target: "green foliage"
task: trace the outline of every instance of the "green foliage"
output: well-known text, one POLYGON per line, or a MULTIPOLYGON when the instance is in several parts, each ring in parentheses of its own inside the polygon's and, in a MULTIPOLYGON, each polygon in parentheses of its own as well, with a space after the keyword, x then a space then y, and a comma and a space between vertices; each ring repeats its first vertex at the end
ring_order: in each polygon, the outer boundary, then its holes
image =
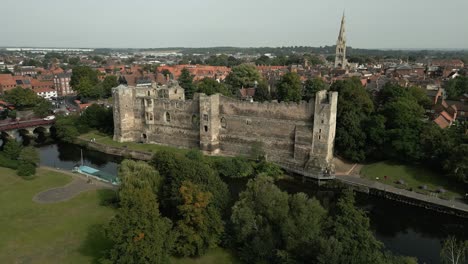
POLYGON ((34 107, 33 110, 36 116, 43 117, 44 117, 50 114, 51 112, 52 105, 51 102, 43 98, 40 98, 34 107))
POLYGON ((324 234, 324 239, 322 243, 322 249, 318 258, 318 263, 335 264, 347 263, 352 264, 373 264, 384 263, 384 256, 382 252, 383 244, 377 241, 370 230, 369 219, 361 209, 357 209, 354 204, 355 203, 352 191, 348 190, 344 194, 339 200, 336 206, 336 210, 329 220, 329 227, 324 234))
MULTIPOLYGON (((213 204, 218 211, 223 212, 229 202, 229 194, 227 186, 221 179, 215 170, 212 169, 206 162, 198 160, 193 160, 173 152, 165 151, 158 151, 152 158, 151 163, 159 172, 164 178, 164 188, 163 188, 161 200, 163 208, 169 212, 173 211, 178 206, 182 203, 182 198, 179 191, 183 181, 189 181, 197 185, 205 192, 210 192, 213 196, 213 204)), ((171 212, 174 217, 176 212, 171 212)))
POLYGON ((468 76, 461 76, 454 79, 451 79, 447 84, 445 88, 447 95, 448 99, 457 99, 464 94, 468 93, 468 76))
POLYGON ((187 99, 192 99, 197 87, 194 85, 193 80, 194 76, 192 76, 187 68, 183 68, 185 69, 182 69, 181 74, 178 79, 179 84, 183 89, 184 87, 185 97, 187 99))
POLYGON ((169 263, 169 258, 174 239, 171 233, 171 228, 172 224, 170 220, 161 216, 159 211, 158 204, 155 193, 153 192, 151 184, 146 181, 148 175, 146 169, 142 170, 140 164, 131 164, 127 162, 127 167, 123 176, 119 192, 120 202, 121 207, 115 216, 110 222, 106 229, 106 236, 112 241, 113 245, 112 249, 108 253, 108 260, 114 263, 169 263), (147 175, 140 178, 141 174, 147 175))
POLYGON ((448 173, 448 175, 454 178, 463 182, 468 183, 468 143, 462 144, 454 147, 449 153, 447 158, 443 163, 444 168, 448 173))
POLYGON ((312 79, 308 79, 304 84, 303 100, 308 101, 315 97, 315 94, 319 91, 328 89, 328 86, 322 79, 318 78, 314 78, 312 79))
POLYGON ((275 179, 276 180, 281 178, 284 174, 283 170, 277 165, 273 163, 267 161, 263 159, 255 165, 255 174, 258 175, 263 175, 271 177, 275 179))
POLYGON ((104 80, 102 81, 101 85, 102 89, 101 94, 102 92, 102 97, 107 98, 112 96, 112 88, 116 87, 119 85, 118 81, 117 76, 113 75, 108 75, 110 76, 106 76, 104 80))
POLYGON ((80 96, 94 98, 100 97, 101 93, 100 89, 96 89, 96 87, 99 83, 98 72, 87 66, 77 66, 73 68, 70 84, 73 90, 77 91, 80 96))
POLYGON ((93 104, 86 109, 82 114, 79 121, 81 124, 86 125, 90 128, 93 128, 98 130, 101 132, 109 134, 113 134, 114 125, 113 118, 113 112, 112 108, 108 108, 101 105, 93 104))
POLYGON ((310 262, 316 253, 321 225, 326 212, 315 199, 310 199, 304 194, 289 195, 274 185, 272 178, 265 176, 260 176, 247 182, 247 187, 233 207, 231 218, 235 241, 241 249, 239 253, 244 261, 248 263, 284 263, 286 259, 288 263, 295 263, 310 262))
POLYGON ((136 180, 147 183, 153 191, 156 196, 160 193, 161 185, 163 180, 159 173, 152 167, 147 163, 142 161, 124 160, 119 167, 119 172, 118 174, 120 179, 122 180, 129 177, 136 182, 136 180))
POLYGON ((239 88, 249 88, 254 87, 256 83, 260 82, 261 78, 260 74, 254 65, 248 64, 242 64, 232 68, 232 70, 225 80, 226 84, 231 85, 232 93, 235 94, 239 88))
POLYGON ((241 61, 232 56, 228 56, 224 54, 220 54, 222 55, 213 55, 206 59, 205 59, 204 63, 208 65, 217 66, 226 66, 231 67, 239 65, 241 62, 241 61))
POLYGON ((19 163, 17 171, 17 175, 20 176, 25 177, 35 175, 36 171, 36 165, 31 163, 27 161, 21 160, 19 163))
POLYGON ((302 98, 302 86, 300 78, 298 74, 293 72, 289 72, 282 76, 282 77, 277 84, 277 94, 278 100, 288 102, 292 101, 293 102, 299 102, 302 98))
POLYGON ((17 160, 13 160, 7 157, 6 156, 4 153, 0 153, 0 167, 9 168, 15 170, 17 169, 19 165, 19 161, 17 160))
POLYGON ((79 124, 80 118, 77 116, 69 115, 71 116, 58 116, 55 123, 56 133, 57 137, 62 140, 66 141, 71 142, 77 137, 78 137, 81 132, 86 132, 86 127, 81 124, 82 125, 79 124))
POLYGON ((6 101, 12 104, 16 107, 20 109, 22 109, 35 106, 41 99, 42 98, 38 97, 36 93, 30 89, 23 89, 23 88, 19 86, 9 91, 6 91, 4 97, 5 101, 6 101))
POLYGON ((35 166, 38 166, 40 162, 39 152, 38 151, 35 147, 29 146, 21 149, 21 151, 19 155, 19 159, 20 161, 32 164, 35 166))
POLYGON ((212 95, 218 93, 219 93, 226 96, 230 96, 232 94, 231 93, 227 87, 222 83, 221 83, 216 80, 209 78, 204 78, 196 84, 197 88, 197 92, 206 94, 207 95, 212 95))
POLYGON ((269 89, 268 84, 264 79, 261 79, 256 88, 254 98, 255 101, 263 102, 264 101, 269 101, 272 99, 271 96, 269 89))
POLYGON ((203 192, 200 187, 188 181, 184 181, 179 189, 180 194, 182 198, 183 203, 177 207, 181 220, 178 221, 175 230, 177 236, 177 240, 175 246, 175 251, 178 256, 202 256, 208 249, 216 247, 219 244, 221 236, 224 230, 224 226, 220 214, 218 210, 212 206, 212 194, 209 192, 203 192))
POLYGON ((221 176, 232 178, 242 178, 252 176, 254 170, 252 164, 249 160, 244 157, 236 157, 232 158, 220 159, 215 162, 215 166, 221 176))
POLYGON ((364 123, 370 116, 374 109, 373 103, 369 95, 362 86, 358 79, 353 78, 348 80, 338 81, 332 85, 331 90, 338 91, 339 95, 338 99, 337 120, 335 146, 338 153, 344 157, 350 160, 359 162, 365 160, 366 156, 366 136, 364 128, 364 123))
POLYGON ((14 140, 8 140, 5 144, 3 148, 3 155, 7 158, 12 160, 16 160, 19 158, 21 151, 22 147, 20 143, 19 143, 14 140))

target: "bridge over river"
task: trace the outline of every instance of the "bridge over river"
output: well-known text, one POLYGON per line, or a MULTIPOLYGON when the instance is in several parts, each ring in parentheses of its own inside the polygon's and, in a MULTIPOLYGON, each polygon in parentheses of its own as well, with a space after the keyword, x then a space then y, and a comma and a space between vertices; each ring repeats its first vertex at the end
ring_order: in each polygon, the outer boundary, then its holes
POLYGON ((33 136, 39 133, 43 133, 47 134, 50 133, 50 129, 54 124, 56 120, 33 119, 28 120, 18 121, 12 121, 0 122, 0 131, 2 138, 18 138, 20 135, 25 134, 33 136))

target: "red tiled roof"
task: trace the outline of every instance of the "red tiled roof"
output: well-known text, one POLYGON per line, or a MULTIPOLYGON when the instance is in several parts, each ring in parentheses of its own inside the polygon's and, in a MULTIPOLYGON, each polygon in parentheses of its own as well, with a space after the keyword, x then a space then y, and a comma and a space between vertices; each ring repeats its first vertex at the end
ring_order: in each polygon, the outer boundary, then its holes
POLYGON ((439 127, 443 129, 448 127, 450 124, 451 123, 447 120, 441 115, 442 116, 437 117, 434 121, 439 127))
POLYGON ((34 89, 34 92, 39 93, 50 92, 54 92, 55 90, 50 88, 44 87, 45 88, 40 88, 34 89))

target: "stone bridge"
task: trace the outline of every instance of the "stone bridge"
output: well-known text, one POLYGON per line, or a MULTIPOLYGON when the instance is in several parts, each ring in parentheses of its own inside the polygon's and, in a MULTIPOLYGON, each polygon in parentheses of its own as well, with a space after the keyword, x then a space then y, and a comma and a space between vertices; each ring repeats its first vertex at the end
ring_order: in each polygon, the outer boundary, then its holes
POLYGON ((33 136, 38 133, 43 133, 47 134, 50 133, 50 128, 55 124, 55 120, 32 119, 32 120, 19 121, 15 121, 4 123, 0 123, 0 132, 2 137, 13 138, 18 138, 21 134, 25 134, 33 136))

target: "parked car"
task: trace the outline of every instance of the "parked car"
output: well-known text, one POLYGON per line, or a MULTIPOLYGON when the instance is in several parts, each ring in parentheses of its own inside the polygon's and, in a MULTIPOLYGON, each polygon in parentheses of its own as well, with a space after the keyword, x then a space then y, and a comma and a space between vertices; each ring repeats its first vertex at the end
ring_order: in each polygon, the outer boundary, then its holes
POLYGON ((55 116, 53 115, 49 115, 51 116, 48 116, 42 119, 47 121, 51 120, 54 120, 55 118, 55 116))

